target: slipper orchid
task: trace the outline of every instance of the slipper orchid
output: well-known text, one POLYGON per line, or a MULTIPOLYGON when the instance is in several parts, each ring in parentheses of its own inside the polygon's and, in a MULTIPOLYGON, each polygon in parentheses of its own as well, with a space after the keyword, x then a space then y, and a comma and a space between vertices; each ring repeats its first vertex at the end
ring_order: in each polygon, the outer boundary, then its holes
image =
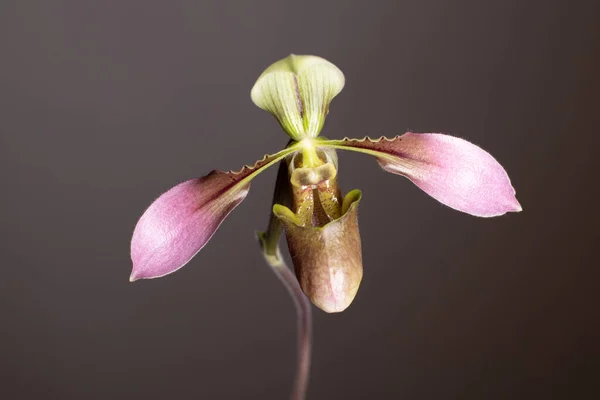
POLYGON ((508 176, 503 168, 490 154, 466 140, 438 133, 407 133, 393 138, 328 140, 319 136, 332 100, 342 89, 345 82, 344 75, 335 65, 319 57, 291 55, 269 66, 258 79, 251 92, 251 98, 257 106, 271 113, 291 139, 286 148, 236 172, 213 171, 202 177, 181 183, 160 196, 144 213, 135 227, 131 244, 132 271, 130 281, 166 276, 184 266, 210 239, 223 221, 248 195, 251 180, 267 168, 280 162, 271 220, 267 232, 258 235, 266 257, 279 258, 277 244, 281 230, 285 231, 297 279, 303 291, 317 307, 327 312, 340 312, 347 308, 355 297, 363 274, 361 248, 357 215, 361 192, 355 189, 343 196, 337 182, 338 165, 336 150, 356 151, 373 156, 385 171, 406 177, 422 190, 446 206, 478 217, 491 217, 521 210, 508 176))

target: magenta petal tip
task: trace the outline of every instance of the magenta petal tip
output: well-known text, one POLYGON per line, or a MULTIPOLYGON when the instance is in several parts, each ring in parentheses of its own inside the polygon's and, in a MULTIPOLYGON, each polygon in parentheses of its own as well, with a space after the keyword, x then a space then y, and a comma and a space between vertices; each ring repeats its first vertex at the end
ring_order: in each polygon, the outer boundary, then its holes
POLYGON ((129 282, 134 282, 139 279, 137 275, 135 269, 131 274, 129 278, 129 282))

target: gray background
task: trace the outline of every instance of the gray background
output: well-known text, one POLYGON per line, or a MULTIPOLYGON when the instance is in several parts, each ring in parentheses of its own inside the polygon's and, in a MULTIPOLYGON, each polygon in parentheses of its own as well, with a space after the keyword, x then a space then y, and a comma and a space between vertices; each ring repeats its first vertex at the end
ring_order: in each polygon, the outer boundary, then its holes
POLYGON ((468 139, 492 153, 509 172, 525 211, 495 219, 477 219, 441 206, 403 178, 384 173, 369 156, 340 153, 342 189, 363 189, 360 213, 365 277, 355 302, 345 313, 330 316, 315 309, 315 337, 310 399, 598 399, 598 311, 597 292, 598 169, 600 2, 556 1, 261 1, 1 1, 0 5, 0 317, 0 398, 14 399, 286 399, 294 376, 295 318, 292 301, 262 259, 253 234, 266 226, 276 167, 255 180, 248 198, 226 221, 209 244, 186 268, 167 278, 130 284, 129 240, 138 217, 156 196, 180 181, 205 174, 213 168, 236 169, 282 147, 288 140, 272 117, 251 104, 249 90, 266 65, 291 53, 320 55, 336 63, 346 75, 347 87, 333 103, 323 134, 331 138, 394 135, 408 131, 450 133, 468 139))

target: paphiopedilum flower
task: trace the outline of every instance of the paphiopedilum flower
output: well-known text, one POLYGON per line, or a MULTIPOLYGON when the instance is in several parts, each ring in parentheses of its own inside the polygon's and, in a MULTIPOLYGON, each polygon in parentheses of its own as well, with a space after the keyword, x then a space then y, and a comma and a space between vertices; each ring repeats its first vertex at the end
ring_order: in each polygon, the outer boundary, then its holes
POLYGON ((131 244, 132 271, 130 280, 162 277, 181 268, 207 243, 224 220, 248 195, 251 180, 267 168, 281 162, 269 229, 259 236, 266 256, 278 258, 276 242, 280 231, 284 227, 298 282, 303 291, 317 307, 327 312, 341 312, 351 304, 358 290, 363 273, 358 217, 358 206, 362 192, 353 189, 344 196, 337 184, 338 164, 336 150, 350 150, 373 156, 384 170, 408 178, 419 188, 446 206, 478 217, 492 217, 521 209, 506 171, 490 154, 466 140, 439 133, 407 133, 394 137, 331 140, 319 137, 332 100, 342 89, 345 82, 344 75, 335 65, 319 57, 290 55, 268 67, 258 79, 251 92, 251 98, 257 106, 271 113, 291 139, 286 148, 238 171, 213 171, 202 177, 183 182, 161 195, 144 213, 135 227, 131 244))

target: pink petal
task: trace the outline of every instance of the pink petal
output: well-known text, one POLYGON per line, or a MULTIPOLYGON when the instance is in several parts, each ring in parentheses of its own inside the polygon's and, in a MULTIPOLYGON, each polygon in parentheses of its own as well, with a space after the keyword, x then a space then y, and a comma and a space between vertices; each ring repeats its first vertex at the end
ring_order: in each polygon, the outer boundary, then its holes
POLYGON ((444 134, 430 133, 417 134, 408 132, 393 139, 382 138, 376 141, 369 139, 359 140, 345 139, 343 146, 371 150, 375 153, 380 166, 386 171, 405 176, 427 193, 442 203, 457 210, 477 216, 484 217, 498 216, 511 211, 521 211, 522 209, 515 197, 515 191, 505 170, 490 154, 477 146, 465 140, 444 134))
POLYGON ((185 265, 207 243, 230 212, 241 203, 248 193, 250 186, 249 181, 257 174, 286 156, 291 150, 286 150, 271 156, 266 156, 252 167, 247 166, 238 172, 224 172, 215 170, 203 177, 186 181, 174 187, 159 197, 145 212, 136 225, 131 242, 131 257, 134 266, 129 280, 161 277, 174 272, 185 265))
POLYGON ((145 212, 136 225, 131 242, 131 258, 133 262, 133 269, 130 280, 160 277, 171 273, 184 266, 208 242, 222 222, 236 206, 240 204, 246 196, 251 185, 247 184, 234 191, 226 190, 233 184, 228 174, 218 171, 213 171, 205 177, 189 180, 174 187, 159 197, 145 212))

